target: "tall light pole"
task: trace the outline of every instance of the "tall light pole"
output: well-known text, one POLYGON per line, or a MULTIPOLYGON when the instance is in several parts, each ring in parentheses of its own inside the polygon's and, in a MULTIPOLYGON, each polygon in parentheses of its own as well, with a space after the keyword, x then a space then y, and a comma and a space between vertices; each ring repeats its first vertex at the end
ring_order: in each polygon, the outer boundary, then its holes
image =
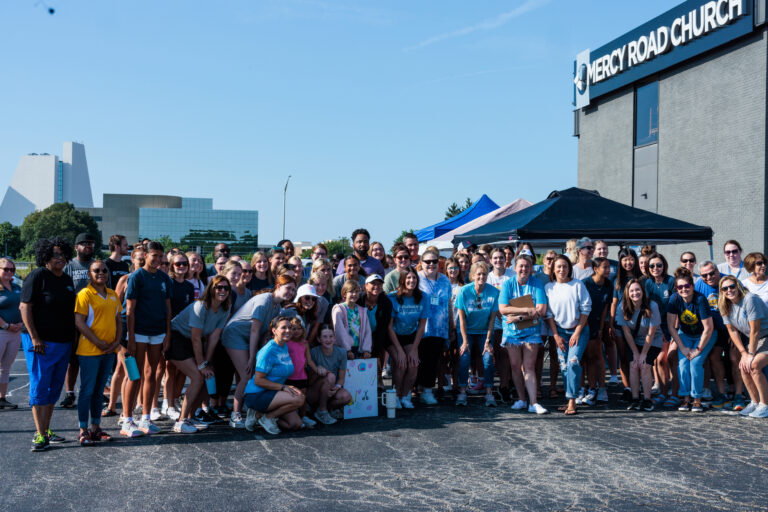
POLYGON ((285 228, 286 206, 286 200, 287 190, 289 182, 291 175, 289 175, 286 181, 284 189, 283 211, 282 235, 282 239, 285 239, 285 228))

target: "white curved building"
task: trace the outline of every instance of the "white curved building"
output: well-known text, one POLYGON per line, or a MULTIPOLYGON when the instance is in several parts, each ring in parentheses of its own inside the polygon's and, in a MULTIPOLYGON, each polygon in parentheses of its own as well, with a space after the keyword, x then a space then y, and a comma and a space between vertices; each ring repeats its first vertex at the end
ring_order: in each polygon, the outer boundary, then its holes
POLYGON ((62 157, 46 154, 29 154, 21 158, 0 206, 0 222, 9 222, 15 225, 20 225, 26 216, 36 210, 41 210, 55 203, 69 202, 78 207, 94 207, 84 145, 73 142, 64 142, 62 157))

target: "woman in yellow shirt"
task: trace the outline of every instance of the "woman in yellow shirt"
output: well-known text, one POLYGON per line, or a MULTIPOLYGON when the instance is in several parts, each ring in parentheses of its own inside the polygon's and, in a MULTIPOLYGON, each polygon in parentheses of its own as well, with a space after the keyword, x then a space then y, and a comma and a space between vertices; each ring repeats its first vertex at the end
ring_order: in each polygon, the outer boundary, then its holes
POLYGON ((114 365, 115 354, 119 346, 122 328, 120 313, 122 308, 117 295, 112 289, 107 288, 108 269, 102 260, 94 260, 89 267, 89 284, 77 294, 75 305, 75 324, 81 334, 79 338, 76 353, 80 363, 80 396, 78 401, 79 441, 82 446, 92 445, 97 441, 109 441, 112 437, 100 428, 102 401, 101 392, 114 365), (90 413, 90 430, 87 429, 90 413))

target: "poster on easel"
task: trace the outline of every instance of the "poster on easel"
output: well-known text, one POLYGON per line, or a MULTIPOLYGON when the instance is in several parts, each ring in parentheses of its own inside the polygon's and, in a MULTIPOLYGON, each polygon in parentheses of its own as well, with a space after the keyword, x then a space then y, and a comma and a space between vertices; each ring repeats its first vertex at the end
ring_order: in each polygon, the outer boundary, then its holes
POLYGON ((374 357, 369 359, 357 359, 349 361, 347 367, 344 388, 350 393, 352 397, 349 403, 344 406, 344 420, 348 419, 368 417, 374 417, 378 415, 377 372, 377 361, 374 357))

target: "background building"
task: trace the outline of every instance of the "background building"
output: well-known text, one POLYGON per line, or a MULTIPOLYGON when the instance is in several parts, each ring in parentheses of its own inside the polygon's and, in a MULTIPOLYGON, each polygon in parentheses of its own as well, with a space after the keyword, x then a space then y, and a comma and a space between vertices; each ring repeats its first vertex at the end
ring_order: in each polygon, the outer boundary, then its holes
POLYGON ((20 225, 28 214, 48 207, 55 203, 69 202, 78 207, 93 207, 93 202, 85 151, 83 144, 65 141, 61 158, 54 155, 32 153, 21 158, 0 206, 0 222, 9 222, 15 225, 20 225))
MULTIPOLYGON (((577 56, 574 67, 575 134, 578 138, 578 187, 598 190, 604 197, 714 229, 714 259, 722 261, 722 246, 727 239, 738 239, 746 251, 765 251, 768 241, 766 201, 766 170, 768 77, 767 72, 768 41, 765 22, 766 0, 689 0, 594 51, 588 49, 577 56)), ((674 263, 683 250, 694 250, 700 261, 710 254, 705 243, 661 249, 674 263)))
POLYGON ((206 253, 211 251, 214 244, 218 242, 226 242, 232 246, 233 253, 255 251, 257 247, 258 211, 232 210, 214 210, 212 198, 184 198, 176 196, 112 194, 104 194, 102 208, 84 208, 96 219, 102 234, 102 239, 106 242, 112 234, 123 234, 131 244, 144 238, 157 239, 168 236, 173 242, 192 247, 199 247, 206 253))

